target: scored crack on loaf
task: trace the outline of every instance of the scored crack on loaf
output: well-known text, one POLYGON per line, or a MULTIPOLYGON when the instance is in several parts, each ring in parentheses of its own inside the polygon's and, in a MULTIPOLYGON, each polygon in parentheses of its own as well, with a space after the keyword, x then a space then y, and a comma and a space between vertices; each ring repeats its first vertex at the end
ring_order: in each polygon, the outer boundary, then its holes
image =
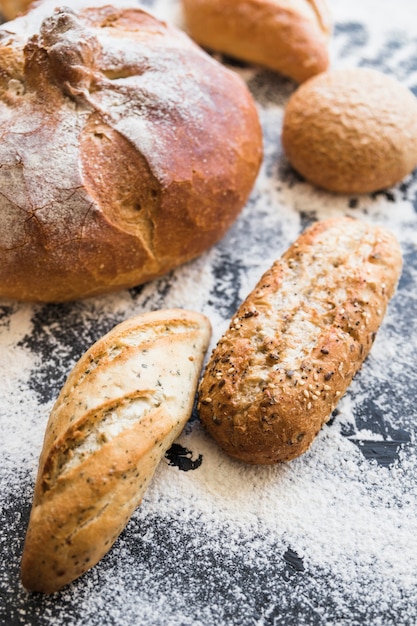
POLYGON ((202 364, 211 337, 211 327, 207 318, 201 314, 182 310, 168 310, 147 313, 121 323, 97 342, 83 355, 70 374, 51 412, 45 434, 21 567, 23 585, 30 590, 52 593, 81 575, 97 563, 110 548, 139 504, 161 458, 184 427, 191 414, 202 364))
POLYGON ((295 80, 301 82, 327 69, 329 65, 329 42, 331 31, 331 17, 326 0, 226 0, 183 0, 184 14, 187 31, 199 44, 213 50, 224 53, 241 60, 267 67, 295 80))
POLYGON ((254 100, 242 79, 206 54, 181 31, 155 18, 143 9, 76 1, 55 11, 55 2, 46 0, 0 29, 0 255, 0 296, 33 301, 65 301, 129 287, 148 281, 195 257, 221 238, 245 205, 257 175, 262 157, 262 133, 254 100))
POLYGON ((369 352, 399 278, 402 262, 400 247, 394 235, 382 228, 362 221, 348 218, 336 218, 316 223, 304 232, 282 257, 263 276, 239 309, 211 355, 200 385, 198 408, 201 420, 207 430, 229 455, 249 463, 270 464, 291 459, 306 451, 344 393, 369 352))

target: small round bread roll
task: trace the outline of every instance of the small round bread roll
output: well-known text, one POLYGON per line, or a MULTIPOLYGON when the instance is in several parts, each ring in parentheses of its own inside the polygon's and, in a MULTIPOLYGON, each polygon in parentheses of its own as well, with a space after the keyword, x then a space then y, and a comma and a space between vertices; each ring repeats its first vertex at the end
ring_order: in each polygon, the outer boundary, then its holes
POLYGON ((188 32, 200 45, 245 61, 263 66, 278 72, 299 82, 326 70, 329 64, 328 44, 331 31, 331 19, 326 0, 183 0, 185 20, 188 32))
POLYGON ((394 79, 378 71, 364 68, 354 68, 329 71, 311 79, 299 87, 291 97, 285 111, 283 124, 282 141, 285 154, 292 165, 299 173, 316 186, 335 192, 350 194, 368 193, 395 185, 417 166, 417 100, 407 88, 394 79))
POLYGON ((247 201, 257 175, 262 156, 262 133, 254 100, 242 79, 216 62, 180 31, 140 9, 75 0, 55 10, 55 3, 47 0, 0 29, 0 296, 21 300, 44 301, 72 300, 137 285, 161 275, 201 254, 223 236, 247 201))

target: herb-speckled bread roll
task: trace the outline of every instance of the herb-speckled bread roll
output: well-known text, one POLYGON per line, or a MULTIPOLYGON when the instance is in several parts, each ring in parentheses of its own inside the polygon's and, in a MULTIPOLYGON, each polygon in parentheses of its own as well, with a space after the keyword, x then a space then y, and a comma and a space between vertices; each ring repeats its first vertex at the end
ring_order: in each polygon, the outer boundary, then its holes
POLYGON ((368 354, 400 275, 402 260, 397 239, 384 229, 362 221, 346 218, 337 218, 316 223, 304 232, 282 257, 267 271, 236 313, 228 329, 212 353, 199 389, 199 413, 205 428, 229 455, 249 463, 270 464, 291 459, 305 452, 329 416, 368 354))
POLYGON ((73 580, 95 565, 110 548, 137 507, 162 456, 182 430, 191 413, 203 360, 211 335, 210 323, 204 315, 182 310, 168 310, 145 314, 121 323, 91 347, 82 357, 71 372, 52 410, 46 431, 22 561, 22 582, 30 590, 52 593, 73 580))
POLYGON ((183 0, 185 19, 188 32, 199 44, 213 50, 221 52, 242 60, 264 66, 300 82, 326 70, 329 65, 329 54, 328 47, 331 30, 331 19, 326 0, 183 0))

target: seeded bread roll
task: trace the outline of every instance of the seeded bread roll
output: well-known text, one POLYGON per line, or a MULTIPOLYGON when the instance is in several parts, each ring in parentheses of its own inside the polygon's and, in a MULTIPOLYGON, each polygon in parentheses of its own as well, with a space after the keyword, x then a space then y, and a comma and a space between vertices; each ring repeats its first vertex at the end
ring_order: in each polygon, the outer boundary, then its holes
POLYGON ((262 133, 254 100, 243 81, 211 58, 180 31, 139 8, 125 8, 73 0, 55 11, 55 1, 43 0, 23 16, 0 27, 0 297, 37 301, 67 301, 129 287, 148 281, 201 254, 223 236, 245 204, 254 183, 262 157, 262 133))
POLYGON ((240 308, 212 354, 200 385, 198 406, 201 420, 207 430, 229 455, 249 463, 271 464, 292 459, 306 451, 333 410, 368 354, 400 275, 402 263, 400 248, 394 236, 382 228, 348 218, 339 218, 317 223, 304 232, 282 257, 264 275, 240 308))
POLYGON ((52 593, 81 575, 98 562, 110 548, 139 504, 161 458, 182 430, 191 413, 201 367, 211 334, 210 322, 201 314, 179 310, 168 310, 145 314, 121 323, 89 349, 72 370, 52 410, 46 430, 25 544, 21 569, 23 585, 30 590, 52 593))
POLYGON ((328 46, 331 29, 331 19, 326 0, 226 0, 183 0, 185 20, 188 32, 200 45, 245 61, 267 67, 300 82, 328 69, 329 64, 328 46))

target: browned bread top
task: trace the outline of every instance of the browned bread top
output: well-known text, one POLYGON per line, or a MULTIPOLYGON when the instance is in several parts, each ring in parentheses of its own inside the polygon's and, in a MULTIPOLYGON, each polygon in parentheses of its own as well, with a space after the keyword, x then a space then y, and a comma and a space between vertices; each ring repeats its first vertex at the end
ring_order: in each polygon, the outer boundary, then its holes
POLYGON ((402 264, 400 248, 394 236, 382 228, 362 221, 345 218, 336 218, 315 224, 303 233, 282 257, 267 271, 236 313, 228 329, 213 351, 202 380, 199 392, 199 413, 204 426, 229 455, 250 463, 273 463, 294 458, 307 449, 345 391, 370 349, 398 280, 402 264))
POLYGON ((141 9, 93 6, 74 0, 74 9, 62 8, 55 11, 55 3, 45 0, 25 15, 7 23, 0 32, 0 250, 0 296, 40 301, 61 301, 92 295, 142 283, 196 256, 220 239, 243 207, 255 181, 262 155, 262 134, 254 101, 242 80, 205 54, 184 34, 141 9))

